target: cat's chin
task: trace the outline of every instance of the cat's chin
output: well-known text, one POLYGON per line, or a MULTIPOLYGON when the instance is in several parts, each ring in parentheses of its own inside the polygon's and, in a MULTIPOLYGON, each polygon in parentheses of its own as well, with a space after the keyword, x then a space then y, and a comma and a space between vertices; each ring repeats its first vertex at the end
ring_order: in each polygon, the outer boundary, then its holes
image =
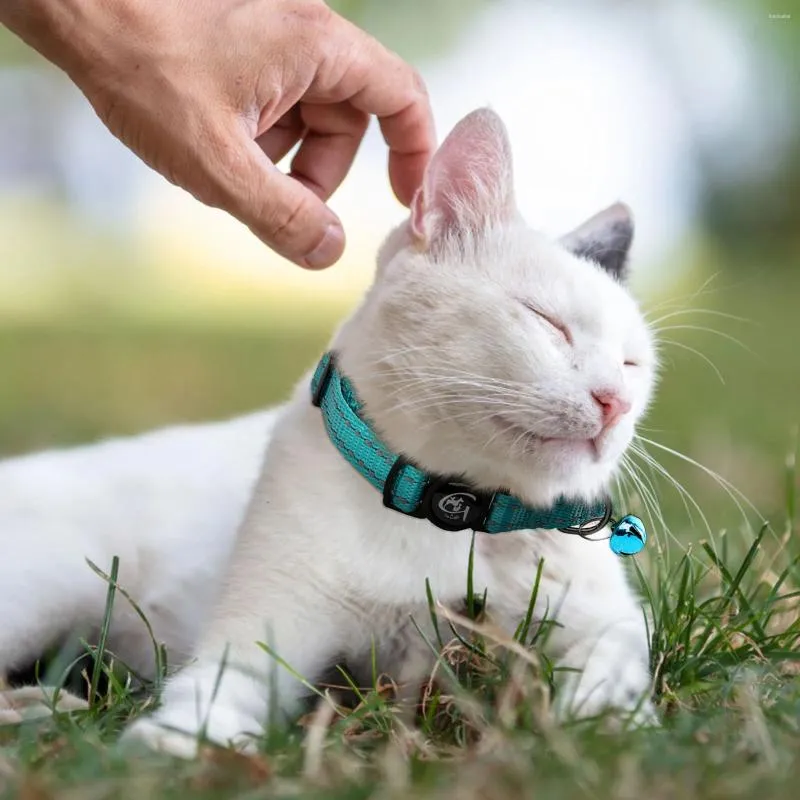
POLYGON ((541 436, 509 421, 505 420, 497 425, 497 433, 492 445, 491 465, 488 469, 493 481, 482 474, 482 483, 503 485, 508 490, 534 505, 553 502, 558 496, 571 496, 594 499, 604 493, 617 467, 621 451, 621 432, 609 432, 594 438, 574 438, 541 436))
POLYGON ((600 442, 595 438, 575 438, 542 436, 506 419, 500 415, 496 415, 491 419, 512 450, 514 454, 535 456, 540 457, 549 453, 560 454, 570 457, 585 457, 594 462, 600 461, 602 456, 600 442))

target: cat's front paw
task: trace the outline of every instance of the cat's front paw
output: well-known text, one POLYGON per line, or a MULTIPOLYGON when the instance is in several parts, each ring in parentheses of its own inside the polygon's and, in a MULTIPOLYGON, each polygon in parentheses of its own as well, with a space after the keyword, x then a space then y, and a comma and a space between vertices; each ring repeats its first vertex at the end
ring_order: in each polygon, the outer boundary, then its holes
POLYGON ((125 748, 140 746, 150 750, 189 760, 196 758, 199 744, 198 737, 189 733, 167 728, 150 719, 141 719, 134 722, 123 734, 120 740, 120 745, 125 748))
POLYGON ((591 659, 582 672, 570 671, 563 678, 559 685, 554 706, 557 718, 561 721, 584 719, 606 714, 610 728, 629 727, 653 727, 661 725, 659 716, 650 698, 651 678, 646 668, 637 661, 632 661, 610 668, 601 659, 591 659))
POLYGON ((223 747, 232 748, 244 753, 255 753, 257 749, 257 740, 263 731, 251 718, 242 716, 236 710, 213 707, 203 727, 198 727, 188 716, 184 719, 169 708, 156 712, 153 716, 136 720, 122 736, 120 743, 124 746, 140 744, 152 750, 187 759, 193 759, 197 757, 200 744, 206 742, 223 747))

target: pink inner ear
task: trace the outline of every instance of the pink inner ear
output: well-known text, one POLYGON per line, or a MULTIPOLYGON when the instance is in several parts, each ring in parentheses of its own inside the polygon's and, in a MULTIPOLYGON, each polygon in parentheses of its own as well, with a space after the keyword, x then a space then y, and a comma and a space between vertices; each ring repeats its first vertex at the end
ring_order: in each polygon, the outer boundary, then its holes
POLYGON ((415 194, 412 200, 411 207, 411 218, 410 222, 412 233, 417 239, 424 240, 426 237, 424 226, 424 187, 420 187, 415 194))
POLYGON ((468 231, 480 231, 488 224, 509 218, 514 212, 512 161, 510 145, 504 125, 495 113, 486 108, 472 113, 459 122, 438 150, 428 168, 423 185, 412 200, 411 215, 411 228, 414 235, 430 244, 444 235, 468 231))

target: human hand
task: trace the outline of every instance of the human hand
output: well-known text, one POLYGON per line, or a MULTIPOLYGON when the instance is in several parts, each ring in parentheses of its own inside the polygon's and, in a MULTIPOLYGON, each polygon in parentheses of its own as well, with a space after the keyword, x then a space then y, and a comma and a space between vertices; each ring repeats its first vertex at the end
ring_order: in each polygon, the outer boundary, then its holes
POLYGON ((341 222, 324 203, 346 176, 372 115, 377 116, 389 150, 389 175, 395 195, 408 206, 436 142, 425 88, 415 71, 374 39, 330 10, 321 0, 5 0, 0 8, 0 20, 62 69, 77 83, 107 127, 148 165, 204 203, 231 213, 278 253, 306 268, 324 268, 336 262, 345 248, 341 222), (301 141, 287 176, 273 166, 301 141))

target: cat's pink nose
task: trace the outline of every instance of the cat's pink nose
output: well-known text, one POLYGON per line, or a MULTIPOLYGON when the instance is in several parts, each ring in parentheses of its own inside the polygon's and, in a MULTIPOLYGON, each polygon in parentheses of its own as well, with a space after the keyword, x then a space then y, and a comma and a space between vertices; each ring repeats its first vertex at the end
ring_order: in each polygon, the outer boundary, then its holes
POLYGON ((620 396, 616 391, 610 390, 600 390, 592 392, 592 396, 599 407, 602 415, 602 423, 604 429, 608 429, 617 423, 622 416, 631 410, 631 405, 630 401, 620 396))

